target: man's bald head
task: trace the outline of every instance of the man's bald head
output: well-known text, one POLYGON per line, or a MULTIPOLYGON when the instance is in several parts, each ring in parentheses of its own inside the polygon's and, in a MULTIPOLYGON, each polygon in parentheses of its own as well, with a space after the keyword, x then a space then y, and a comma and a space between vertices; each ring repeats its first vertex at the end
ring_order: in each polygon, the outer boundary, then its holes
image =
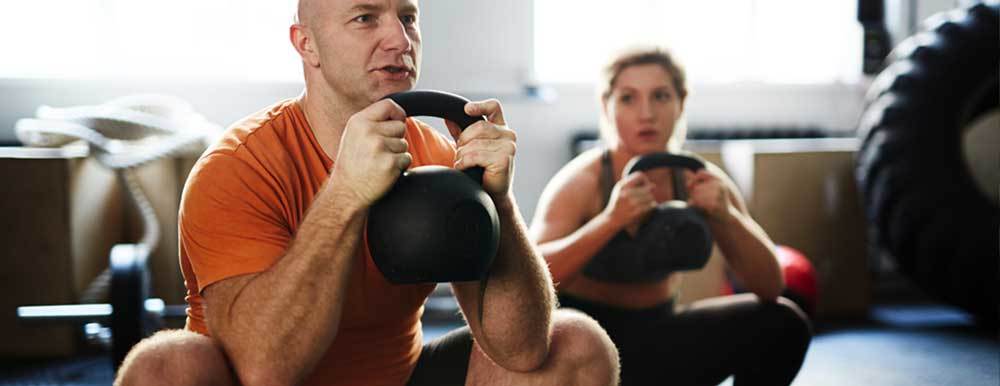
POLYGON ((314 20, 314 16, 329 6, 324 3, 330 2, 323 0, 298 0, 295 22, 306 26, 311 26, 311 22, 314 20))

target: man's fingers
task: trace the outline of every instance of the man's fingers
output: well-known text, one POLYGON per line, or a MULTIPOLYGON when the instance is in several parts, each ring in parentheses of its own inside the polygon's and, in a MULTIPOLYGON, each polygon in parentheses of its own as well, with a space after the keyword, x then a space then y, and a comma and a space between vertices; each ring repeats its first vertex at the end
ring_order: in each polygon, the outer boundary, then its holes
POLYGON ((405 137, 406 125, 403 121, 390 120, 392 121, 375 122, 375 133, 384 137, 401 138, 405 137))
POLYGON ((464 109, 467 115, 474 116, 486 116, 488 121, 498 125, 506 125, 505 119, 502 110, 502 106, 498 100, 494 99, 487 99, 489 100, 470 102, 466 104, 464 109))
POLYGON ((385 149, 393 153, 404 153, 408 151, 408 144, 404 138, 383 138, 385 149))
POLYGON ((405 171, 409 167, 412 162, 412 155, 407 152, 402 152, 404 153, 394 154, 394 159, 396 163, 396 166, 399 171, 405 171))
POLYGON ((455 131, 451 131, 450 125, 449 128, 456 140, 456 146, 464 146, 473 140, 482 139, 497 140, 501 139, 516 142, 517 136, 515 132, 506 127, 489 122, 480 121, 473 124, 457 135, 455 131))
POLYGON ((472 140, 463 146, 458 148, 456 158, 461 158, 463 154, 474 152, 495 153, 513 156, 516 154, 517 147, 515 142, 502 139, 481 139, 477 138, 472 140))
POLYGON ((406 117, 406 113, 400 106, 390 99, 384 99, 374 103, 360 112, 359 115, 368 120, 376 122, 389 121, 404 121, 406 117))

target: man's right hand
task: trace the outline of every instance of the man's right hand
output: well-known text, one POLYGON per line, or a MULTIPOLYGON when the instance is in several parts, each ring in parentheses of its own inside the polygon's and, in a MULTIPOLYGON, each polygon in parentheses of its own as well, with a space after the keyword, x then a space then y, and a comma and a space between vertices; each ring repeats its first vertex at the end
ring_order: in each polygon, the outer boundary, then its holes
POLYGON ((356 113, 349 119, 342 135, 331 178, 335 179, 337 186, 355 195, 363 206, 368 207, 385 194, 396 180, 410 165, 412 157, 408 152, 408 145, 404 137, 406 126, 405 121, 406 115, 404 110, 394 102, 385 98, 356 113))
POLYGON ((657 205, 653 192, 653 183, 641 172, 629 174, 617 182, 614 187, 607 206, 604 210, 613 225, 620 229, 636 223, 657 205))

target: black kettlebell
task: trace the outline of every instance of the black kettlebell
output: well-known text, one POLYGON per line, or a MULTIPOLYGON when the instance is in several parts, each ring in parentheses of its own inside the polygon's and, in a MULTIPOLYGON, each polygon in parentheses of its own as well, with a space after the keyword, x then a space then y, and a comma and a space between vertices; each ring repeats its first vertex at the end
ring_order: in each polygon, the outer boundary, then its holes
MULTIPOLYGON (((712 250, 713 240, 709 225, 702 210, 688 206, 686 188, 683 183, 683 178, 676 178, 673 186, 674 198, 658 205, 648 219, 640 227, 638 234, 639 241, 638 250, 640 254, 650 257, 648 269, 679 271, 700 269, 706 264, 712 250)), ((662 167, 685 168, 695 172, 704 168, 704 163, 696 158, 665 152, 658 152, 635 157, 627 164, 625 169, 627 174, 662 167)))
MULTIPOLYGON (((441 166, 421 166, 405 171, 386 194, 370 208, 366 228, 369 250, 376 265, 389 282, 400 284, 454 282, 483 280, 486 276, 499 247, 499 219, 493 201, 482 188, 483 168, 475 167, 461 171, 441 166)), ((466 115, 463 108, 469 101, 461 96, 433 90, 414 90, 386 96, 400 106, 408 116, 431 116, 450 120, 464 129, 483 118, 466 115)))
MULTIPOLYGON (((640 226, 634 238, 624 231, 620 232, 584 266, 583 274, 596 280, 624 283, 649 282, 663 279, 672 272, 699 269, 705 265, 711 254, 713 242, 710 229, 704 214, 701 210, 687 205, 687 192, 682 178, 674 178, 674 198, 657 206, 640 226)), ((625 167, 625 174, 663 167, 684 168, 696 171, 704 168, 704 163, 696 158, 664 152, 657 152, 634 157, 625 167)))

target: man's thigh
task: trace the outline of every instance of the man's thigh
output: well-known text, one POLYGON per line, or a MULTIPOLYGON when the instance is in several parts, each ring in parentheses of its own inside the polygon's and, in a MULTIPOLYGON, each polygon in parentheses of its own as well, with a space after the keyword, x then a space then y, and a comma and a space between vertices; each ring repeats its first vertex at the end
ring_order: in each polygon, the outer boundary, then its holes
POLYGON ((211 338, 187 330, 166 330, 140 341, 128 354, 119 369, 115 385, 122 386, 141 385, 145 386, 166 385, 237 385, 235 377, 223 351, 211 338))

